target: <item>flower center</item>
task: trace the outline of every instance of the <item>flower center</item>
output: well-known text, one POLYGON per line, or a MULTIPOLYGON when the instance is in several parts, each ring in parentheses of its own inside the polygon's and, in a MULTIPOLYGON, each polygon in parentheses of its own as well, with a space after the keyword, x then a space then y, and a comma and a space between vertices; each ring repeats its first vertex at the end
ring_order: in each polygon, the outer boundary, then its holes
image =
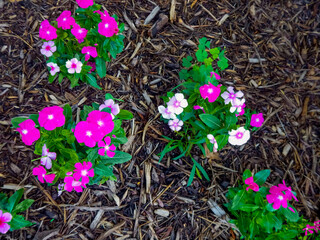
POLYGON ((234 93, 230 93, 229 98, 234 99, 232 98, 236 98, 235 97, 234 93))
POLYGON ((108 151, 110 147, 107 145, 103 148, 106 148, 104 149, 108 151))
POLYGON ((278 198, 281 202, 283 200, 283 196, 280 195, 278 198))
POLYGON ((51 71, 54 71, 55 69, 55 67, 53 66, 51 66, 51 71))
POLYGON ((83 32, 81 28, 78 32, 81 33, 83 32))
POLYGON ((213 93, 213 89, 211 88, 209 88, 208 91, 209 94, 212 94, 213 93))
POLYGON ((90 52, 87 52, 88 55, 90 55, 90 52))
POLYGON ((238 139, 241 139, 243 137, 243 133, 239 132, 234 136, 238 139))
POLYGON ((259 122, 260 121, 258 117, 256 120, 256 122, 259 122))
POLYGON ((73 63, 72 62, 71 68, 76 68, 77 66, 77 64, 73 63))
POLYGON ((21 132, 26 135, 28 132, 29 131, 25 129, 21 132))
POLYGON ((100 120, 96 123, 100 126, 103 126, 104 124, 104 122, 100 120))
POLYGON ((108 28, 109 26, 109 24, 107 22, 105 25, 105 28, 108 28))
POLYGON ((50 31, 45 32, 49 35, 50 33, 50 31))
POLYGON ((46 46, 46 48, 44 48, 48 51, 52 48, 50 46, 46 46))
POLYGON ((170 113, 168 109, 165 109, 165 114, 171 114, 171 111, 170 113))
POLYGON ((87 170, 82 170, 81 173, 82 176, 86 176, 88 174, 87 170))
POLYGON ((179 101, 175 101, 173 105, 175 105, 173 106, 177 108, 180 107, 180 102, 179 101))
POLYGON ((48 119, 51 120, 55 117, 51 114, 52 115, 48 115, 48 119))
POLYGON ((66 21, 66 18, 63 18, 63 21, 66 21))
POLYGON ((86 134, 86 136, 91 137, 92 136, 92 132, 91 131, 87 131, 86 134))

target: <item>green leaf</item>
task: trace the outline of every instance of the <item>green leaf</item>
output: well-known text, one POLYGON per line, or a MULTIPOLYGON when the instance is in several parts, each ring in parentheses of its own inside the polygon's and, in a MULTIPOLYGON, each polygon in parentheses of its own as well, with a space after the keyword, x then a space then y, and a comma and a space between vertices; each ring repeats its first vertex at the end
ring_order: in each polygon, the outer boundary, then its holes
POLYGON ((23 122, 29 118, 21 117, 15 117, 17 118, 12 118, 11 121, 14 128, 19 128, 19 124, 23 122))
POLYGON ((269 176, 271 171, 269 169, 265 169, 267 170, 263 170, 258 172, 254 175, 254 182, 258 184, 260 186, 264 184, 266 180, 269 176))
POLYGON ((196 170, 196 165, 194 164, 193 166, 188 180, 187 187, 190 186, 194 178, 196 170))
POLYGON ((38 117, 39 119, 39 114, 31 114, 30 116, 29 114, 29 119, 30 119, 38 126, 39 126, 38 117))
POLYGON ((21 229, 21 228, 28 227, 33 225, 34 224, 24 219, 24 217, 20 215, 15 215, 9 224, 11 228, 10 227, 10 231, 21 229))
POLYGON ((97 81, 95 77, 91 74, 87 74, 86 77, 87 80, 90 85, 96 88, 101 90, 102 89, 97 83, 97 81))
POLYGON ((263 217, 258 221, 259 225, 265 229, 267 233, 272 233, 273 229, 273 228, 280 229, 282 224, 280 220, 276 217, 276 215, 270 212, 268 214, 263 217))
POLYGON ((112 166, 107 166, 101 163, 97 165, 94 168, 95 177, 96 176, 101 176, 105 177, 112 176, 113 174, 113 170, 112 166))
POLYGON ((199 49, 196 53, 197 60, 200 62, 204 62, 205 60, 208 56, 208 54, 205 50, 199 49))
POLYGON ((20 203, 15 207, 14 208, 12 212, 13 213, 15 213, 13 214, 25 211, 33 204, 34 200, 31 199, 27 199, 25 200, 20 203))
POLYGON ((243 203, 244 203, 245 199, 246 191, 243 189, 244 190, 240 190, 236 195, 233 200, 232 206, 232 210, 238 210, 243 203))
POLYGON ((194 165, 196 165, 196 166, 201 172, 206 179, 206 180, 210 181, 210 179, 206 172, 200 164, 192 158, 192 162, 193 160, 194 165))
POLYGON ((1 193, 0 194, 0 209, 6 210, 7 208, 8 199, 6 195, 7 194, 1 193))
POLYGON ((287 208, 280 207, 279 211, 285 218, 286 216, 287 221, 292 222, 297 222, 299 219, 299 215, 296 209, 295 210, 291 204, 290 205, 289 203, 287 208), (295 211, 296 212, 292 212, 290 209, 289 211, 289 207, 293 208, 295 211))
POLYGON ((110 158, 109 157, 105 155, 106 156, 101 156, 102 162, 105 164, 121 164, 130 160, 131 160, 132 156, 129 154, 124 152, 116 151, 114 157, 110 158))
POLYGON ((112 100, 114 99, 112 95, 110 93, 106 93, 105 96, 105 100, 113 99, 112 100))
POLYGON ((98 74, 100 77, 101 78, 105 77, 106 75, 106 62, 101 58, 97 57, 96 59, 95 57, 96 66, 96 70, 98 74))
POLYGON ((239 210, 247 212, 252 212, 258 209, 260 207, 255 205, 256 204, 242 204, 239 208, 239 210))
POLYGON ((20 189, 14 193, 9 199, 8 202, 8 206, 7 211, 11 213, 14 208, 19 202, 23 194, 24 190, 25 189, 20 189))
POLYGON ((264 207, 265 203, 264 204, 264 200, 260 193, 258 193, 260 192, 256 193, 255 198, 254 200, 256 205, 262 207, 264 207))
POLYGON ((173 141, 170 142, 166 145, 164 149, 161 153, 160 155, 159 162, 161 162, 161 161, 166 153, 167 153, 173 150, 179 146, 177 145, 173 145, 175 146, 169 147, 175 142, 173 141))
POLYGON ((56 75, 51 75, 49 72, 48 82, 51 83, 54 81, 56 75))
POLYGON ((182 69, 179 73, 179 78, 182 80, 187 80, 189 78, 190 74, 189 74, 187 69, 182 69))
POLYGON ((65 117, 65 125, 67 125, 67 123, 71 118, 72 120, 72 110, 69 104, 66 104, 63 108, 63 114, 65 117))
POLYGON ((192 63, 190 62, 194 59, 190 56, 186 57, 188 58, 183 58, 182 65, 183 67, 187 68, 191 67, 192 63))
POLYGON ((120 111, 116 116, 117 118, 125 120, 129 120, 133 118, 133 114, 131 112, 127 110, 121 109, 120 111))
POLYGON ((243 180, 244 185, 245 184, 245 180, 250 177, 252 176, 252 172, 250 170, 246 169, 243 174, 243 178, 242 176, 243 180))
POLYGON ((62 83, 63 78, 64 80, 64 75, 61 73, 60 73, 58 78, 58 82, 61 83, 62 83))
POLYGON ((229 135, 219 135, 215 137, 216 140, 218 145, 218 149, 216 150, 221 150, 228 142, 229 135))
POLYGON ((228 115, 226 118, 226 126, 225 128, 229 130, 230 130, 235 127, 236 123, 237 123, 238 119, 233 113, 232 115, 228 115))
POLYGON ((219 129, 221 128, 221 124, 220 120, 216 117, 212 115, 208 114, 200 114, 199 116, 202 121, 209 127, 213 129, 219 129))

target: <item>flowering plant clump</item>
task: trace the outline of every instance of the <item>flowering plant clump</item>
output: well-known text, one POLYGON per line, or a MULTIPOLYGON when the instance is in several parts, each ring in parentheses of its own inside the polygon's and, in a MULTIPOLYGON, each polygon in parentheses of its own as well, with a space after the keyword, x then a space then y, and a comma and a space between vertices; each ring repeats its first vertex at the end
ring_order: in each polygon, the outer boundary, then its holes
POLYGON ((35 149, 34 153, 41 156, 33 161, 39 160, 38 165, 33 168, 33 175, 36 176, 41 183, 55 184, 59 179, 63 179, 59 185, 59 190, 63 189, 67 191, 73 191, 82 192, 86 185, 102 183, 110 179, 115 179, 113 172, 113 166, 131 160, 131 155, 127 153, 119 151, 119 145, 127 142, 124 129, 121 126, 123 120, 129 120, 134 116, 127 110, 120 109, 114 98, 110 94, 106 94, 104 103, 100 105, 94 102, 91 106, 84 106, 84 108, 80 113, 80 120, 76 123, 72 116, 72 108, 66 104, 63 108, 58 106, 46 107, 37 114, 30 115, 28 119, 19 117, 12 119, 13 127, 21 134, 22 140, 26 145, 31 145, 35 142, 35 149))
POLYGON ((311 227, 311 223, 299 215, 297 211, 290 203, 298 200, 296 194, 290 187, 286 186, 284 181, 276 186, 267 187, 263 186, 266 180, 270 174, 270 170, 263 170, 253 175, 250 170, 245 170, 243 176, 243 184, 237 187, 229 188, 226 196, 229 202, 225 205, 231 214, 233 219, 230 222, 236 225, 241 234, 243 239, 269 240, 306 239, 304 236, 311 236, 307 239, 315 239, 313 233, 318 231, 320 226, 319 222, 315 222, 311 227))
POLYGON ((39 31, 39 37, 44 41, 40 51, 47 59, 47 65, 49 69, 49 83, 53 82, 57 77, 60 84, 64 78, 68 78, 71 82, 71 87, 77 86, 79 80, 99 89, 101 89, 97 83, 97 75, 101 78, 106 77, 106 62, 108 62, 124 49, 124 35, 120 34, 124 31, 124 23, 119 24, 117 15, 110 16, 107 11, 101 11, 101 5, 97 4, 90 0, 77 0, 79 7, 72 16, 70 11, 63 11, 55 21, 50 23, 48 20, 44 20, 41 24, 39 31))
POLYGON ((206 49, 210 47, 210 43, 205 37, 200 40, 199 48, 196 54, 196 61, 190 56, 183 59, 183 66, 185 69, 181 70, 179 74, 180 78, 183 82, 168 93, 167 96, 163 97, 165 104, 157 107, 162 116, 162 119, 176 135, 174 139, 164 136, 169 141, 167 145, 160 155, 160 162, 165 154, 177 148, 180 150, 181 154, 173 159, 178 159, 184 156, 190 156, 194 164, 187 184, 190 185, 196 172, 201 180, 200 171, 207 180, 210 180, 202 166, 192 158, 190 152, 193 146, 197 146, 206 157, 206 147, 212 152, 216 152, 220 150, 228 143, 232 145, 244 145, 250 138, 250 130, 254 131, 261 127, 264 121, 262 113, 256 114, 256 112, 246 108, 244 95, 242 91, 237 91, 232 87, 226 87, 219 83, 221 79, 219 72, 228 67, 228 61, 224 55, 225 51, 220 48, 206 49), (172 92, 181 86, 181 91, 177 93, 172 92), (217 65, 215 69, 213 62, 217 59, 217 65), (242 119, 246 119, 245 123, 242 119), (241 120, 240 124, 237 120, 241 120))
POLYGON ((23 195, 24 190, 22 189, 21 189, 17 191, 9 198, 4 193, 0 193, 0 233, 4 234, 8 232, 9 230, 11 231, 20 229, 26 227, 32 226, 34 224, 24 219, 26 218, 21 215, 17 214, 25 211, 33 204, 34 200, 28 199, 26 199, 21 202, 20 201, 23 195))

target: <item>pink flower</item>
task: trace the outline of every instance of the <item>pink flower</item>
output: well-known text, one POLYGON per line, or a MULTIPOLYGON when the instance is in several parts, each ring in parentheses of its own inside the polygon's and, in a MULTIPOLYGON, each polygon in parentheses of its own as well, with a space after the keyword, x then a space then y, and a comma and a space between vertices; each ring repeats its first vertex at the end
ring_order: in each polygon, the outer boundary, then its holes
POLYGON ((108 136, 104 138, 104 143, 103 141, 99 141, 98 144, 99 149, 98 152, 99 155, 104 156, 105 154, 106 153, 109 158, 110 156, 110 158, 114 157, 116 148, 114 144, 110 145, 111 143, 111 138, 108 136))
POLYGON ((41 24, 40 26, 39 33, 39 37, 48 41, 52 40, 57 38, 57 34, 56 32, 57 30, 51 25, 50 24, 48 20, 44 20, 41 24))
POLYGON ((53 55, 53 54, 56 50, 56 46, 55 46, 53 41, 47 41, 49 42, 44 42, 42 46, 41 53, 47 57, 49 57, 53 55))
POLYGON ((56 73, 60 72, 60 67, 55 63, 51 62, 46 64, 48 65, 46 66, 50 67, 50 73, 53 77, 56 73))
POLYGON ((162 117, 166 119, 175 119, 176 117, 176 115, 172 112, 167 109, 169 108, 165 108, 163 105, 159 105, 161 106, 158 106, 158 110, 161 115, 162 113, 162 117))
POLYGON ((96 10, 98 11, 94 11, 93 13, 97 13, 101 15, 100 16, 101 20, 107 20, 110 16, 106 10, 103 11, 105 12, 101 12, 100 10, 96 10))
POLYGON ((106 37, 111 37, 119 32, 118 26, 116 20, 112 17, 108 16, 104 16, 102 21, 98 24, 98 32, 102 35, 106 37))
POLYGON ((228 132, 229 134, 228 142, 233 145, 242 145, 246 143, 250 138, 250 132, 243 127, 240 127, 236 130, 232 130, 228 132))
POLYGON ((306 226, 307 227, 303 229, 305 232, 305 236, 309 235, 308 234, 308 233, 312 234, 315 233, 311 230, 316 230, 317 231, 314 226, 310 226, 308 223, 306 226))
POLYGON ((188 103, 186 99, 184 99, 184 95, 181 93, 176 93, 170 100, 167 104, 168 106, 168 111, 170 112, 178 115, 182 113, 183 112, 183 108, 186 108, 188 105, 188 103))
POLYGON ((83 187, 86 188, 85 184, 82 183, 82 182, 75 180, 75 178, 71 176, 69 176, 64 178, 64 184, 65 182, 64 189, 69 192, 70 192, 74 189, 77 192, 82 192, 83 190, 82 186, 83 187))
POLYGON ((90 147, 94 147, 99 140, 101 140, 99 131, 98 130, 96 124, 90 123, 86 121, 80 121, 76 126, 75 128, 74 135, 78 142, 80 143, 84 143, 86 146, 90 147))
POLYGON ((9 212, 3 213, 1 209, 0 212, 0 232, 3 234, 7 233, 9 231, 10 227, 10 225, 8 223, 12 220, 12 216, 9 212))
POLYGON ((73 176, 76 181, 80 181, 80 178, 82 183, 82 184, 86 184, 90 182, 89 177, 94 177, 94 169, 89 169, 92 168, 92 163, 90 162, 83 162, 83 164, 79 163, 76 163, 75 166, 74 174, 73 176))
POLYGON ((50 174, 46 175, 46 171, 44 167, 40 166, 33 169, 33 175, 38 176, 38 180, 42 183, 44 183, 44 180, 49 183, 52 183, 53 182, 55 178, 55 174, 50 174))
POLYGON ((54 106, 50 107, 47 107, 40 111, 38 120, 41 127, 44 127, 45 130, 51 131, 58 127, 62 127, 65 123, 65 117, 63 114, 63 108, 62 108, 58 106, 54 106))
POLYGON ((278 187, 279 191, 283 191, 282 192, 284 191, 287 199, 288 200, 290 201, 293 197, 297 202, 298 200, 294 194, 293 193, 291 187, 287 187, 284 180, 283 179, 283 184, 279 184, 278 187))
POLYGON ((245 99, 236 99, 233 103, 230 109, 231 114, 232 113, 236 111, 237 112, 241 112, 242 110, 242 106, 244 105, 245 101, 245 99))
POLYGON ((203 112, 204 113, 205 113, 204 108, 198 105, 196 105, 192 108, 195 110, 199 110, 200 108, 203 112))
POLYGON ((82 68, 83 63, 75 58, 74 58, 70 60, 69 59, 66 63, 66 67, 68 68, 68 73, 73 74, 76 72, 76 73, 80 73, 82 68))
POLYGON ((86 28, 81 28, 80 25, 76 24, 74 24, 72 30, 71 28, 71 32, 75 37, 78 41, 79 43, 83 42, 83 41, 87 34, 88 30, 84 29, 86 28))
POLYGON ((80 7, 81 8, 88 8, 88 7, 93 5, 94 4, 93 0, 76 0, 76 1, 80 7))
POLYGON ((274 186, 272 186, 269 191, 271 193, 267 195, 266 194, 266 198, 269 204, 272 204, 273 202, 273 208, 276 210, 280 208, 280 206, 287 208, 288 206, 287 201, 287 197, 280 191, 278 187, 274 186))
POLYGON ((96 70, 96 64, 93 62, 87 62, 87 65, 90 66, 91 66, 91 68, 89 72, 90 73, 96 70))
POLYGON ((40 131, 36 128, 35 127, 36 124, 30 119, 28 119, 19 124, 19 128, 15 129, 21 134, 22 140, 25 144, 29 146, 33 144, 33 142, 38 140, 40 137, 40 131))
POLYGON ((245 184, 249 185, 246 189, 247 192, 250 188, 251 189, 256 192, 260 191, 259 190, 259 187, 257 183, 255 183, 253 177, 250 177, 245 180, 245 184))
POLYGON ((88 61, 90 58, 91 55, 93 58, 96 58, 98 55, 97 51, 95 47, 87 46, 88 47, 83 47, 81 53, 85 54, 85 61, 88 61))
POLYGON ((75 23, 75 21, 73 17, 71 17, 71 12, 69 11, 63 11, 57 19, 58 27, 58 28, 62 28, 64 30, 70 29, 72 25, 76 24, 75 23))
POLYGON ((211 72, 211 74, 210 78, 212 78, 214 76, 216 80, 222 79, 221 78, 217 73, 213 72, 211 72))
POLYGON ((225 100, 225 104, 229 104, 228 103, 232 102, 232 104, 236 104, 236 99, 243 97, 244 94, 240 91, 236 92, 235 94, 234 89, 233 87, 229 87, 228 86, 227 91, 226 91, 221 94, 221 97, 225 100))
POLYGON ((51 169, 52 165, 52 161, 50 160, 55 160, 56 158, 56 153, 54 152, 49 152, 49 148, 48 150, 45 143, 42 148, 42 152, 41 165, 44 165, 47 169, 51 169))
POLYGON ((213 152, 217 152, 218 146, 217 142, 213 135, 212 134, 208 134, 207 137, 209 139, 210 143, 212 143, 214 145, 213 148, 213 152))
POLYGON ((97 110, 94 110, 88 114, 88 117, 86 121, 94 125, 97 130, 97 134, 99 135, 98 140, 98 141, 102 140, 103 137, 108 134, 111 133, 114 127, 114 122, 112 121, 112 117, 110 113, 106 112, 102 112, 97 110))
POLYGON ((250 125, 254 127, 261 127, 264 121, 263 114, 261 113, 257 114, 252 114, 251 121, 250 120, 250 125))
POLYGON ((169 120, 168 124, 171 130, 176 131, 180 131, 183 125, 183 121, 178 119, 172 119, 174 120, 169 120))
POLYGON ((120 112, 120 109, 118 104, 115 104, 113 100, 111 99, 107 99, 109 100, 105 100, 104 104, 100 105, 99 109, 100 111, 105 108, 107 107, 111 109, 111 113, 115 116, 120 112))
POLYGON ((199 88, 201 96, 204 99, 208 98, 209 103, 210 102, 214 102, 219 96, 221 92, 221 90, 220 88, 222 85, 215 86, 211 83, 207 84, 209 85, 204 85, 199 88))
POLYGON ((241 107, 241 111, 237 114, 238 113, 235 114, 237 117, 243 115, 245 112, 245 105, 246 107, 245 102, 241 107))

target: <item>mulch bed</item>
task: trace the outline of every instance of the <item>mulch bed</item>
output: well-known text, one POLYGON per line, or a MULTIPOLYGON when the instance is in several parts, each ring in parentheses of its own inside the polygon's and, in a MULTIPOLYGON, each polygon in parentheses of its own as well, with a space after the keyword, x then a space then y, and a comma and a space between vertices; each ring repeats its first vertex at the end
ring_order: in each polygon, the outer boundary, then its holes
POLYGON ((83 85, 70 90, 68 82, 48 84, 48 73, 44 59, 39 50, 41 43, 38 36, 39 25, 44 19, 53 20, 64 10, 75 10, 76 4, 72 1, 66 0, 28 1, 0 0, 0 175, 2 191, 10 194, 19 187, 25 187, 25 197, 37 200, 25 215, 35 226, 8 234, 2 239, 193 239, 235 239, 240 235, 231 229, 226 216, 219 218, 214 215, 207 202, 211 199, 221 206, 227 201, 224 196, 228 187, 237 184, 246 168, 256 171, 268 168, 273 170, 267 184, 276 184, 284 179, 298 194, 299 201, 294 205, 303 215, 313 220, 320 216, 320 170, 319 166, 320 146, 320 72, 319 68, 320 18, 320 3, 316 0, 277 1, 157 0, 124 0, 96 1, 104 6, 109 12, 117 14, 122 22, 126 23, 125 49, 116 60, 108 64, 107 77, 98 81, 103 90, 99 90, 83 85), (160 97, 180 82, 178 76, 183 56, 194 54, 198 40, 203 37, 210 39, 213 46, 226 47, 230 66, 222 75, 224 85, 231 85, 244 92, 247 106, 264 114, 266 120, 263 127, 255 133, 247 144, 239 148, 229 146, 220 152, 221 161, 198 158, 209 174, 211 181, 195 179, 191 187, 185 187, 192 166, 188 158, 172 161, 174 154, 167 156, 158 164, 158 155, 166 144, 161 135, 170 133, 169 129, 159 119, 157 108, 162 102, 160 97), (64 192, 59 198, 55 187, 47 187, 32 176, 33 147, 26 147, 10 125, 10 118, 35 113, 47 106, 67 103, 81 107, 95 102, 102 103, 106 92, 124 100, 121 107, 134 112, 134 120, 124 124, 130 142, 122 147, 134 156, 130 163, 116 166, 115 171, 119 181, 99 186, 92 186, 81 194, 64 192), (163 28, 150 35, 149 31, 162 13, 169 18, 163 28), (144 25, 144 21, 157 4, 161 10, 148 25, 144 25))

